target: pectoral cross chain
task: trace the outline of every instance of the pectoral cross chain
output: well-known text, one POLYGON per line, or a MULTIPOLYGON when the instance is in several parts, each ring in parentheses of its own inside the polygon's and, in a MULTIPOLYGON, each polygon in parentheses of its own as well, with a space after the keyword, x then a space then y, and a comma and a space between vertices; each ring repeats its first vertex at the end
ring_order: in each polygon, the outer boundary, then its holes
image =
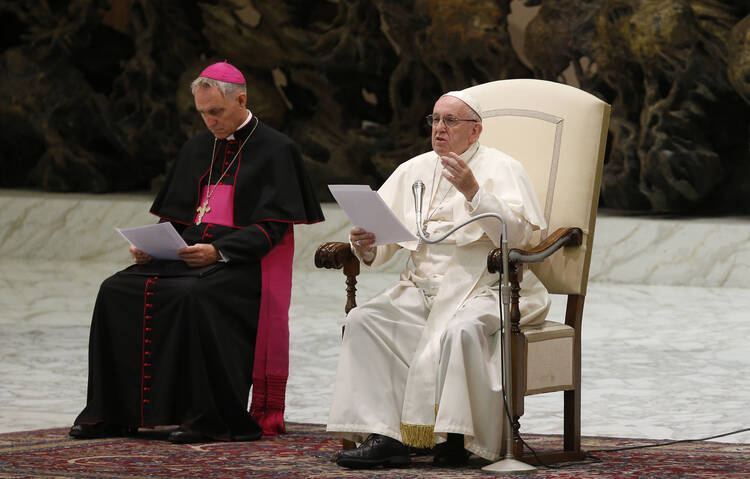
POLYGON ((203 204, 196 209, 196 210, 198 214, 196 222, 196 225, 202 224, 201 223, 204 215, 212 210, 210 206, 208 206, 208 199, 206 199, 203 204))

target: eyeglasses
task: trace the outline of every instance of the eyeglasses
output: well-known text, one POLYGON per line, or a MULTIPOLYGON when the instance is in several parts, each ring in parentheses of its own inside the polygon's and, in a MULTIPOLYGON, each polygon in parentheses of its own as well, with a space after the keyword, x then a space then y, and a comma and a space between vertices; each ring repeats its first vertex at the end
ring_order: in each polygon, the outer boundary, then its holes
POLYGON ((477 122, 477 119, 462 119, 451 116, 442 117, 439 115, 433 115, 431 114, 426 116, 426 121, 429 127, 437 127, 442 119, 446 127, 450 128, 454 127, 460 123, 458 122, 477 122))

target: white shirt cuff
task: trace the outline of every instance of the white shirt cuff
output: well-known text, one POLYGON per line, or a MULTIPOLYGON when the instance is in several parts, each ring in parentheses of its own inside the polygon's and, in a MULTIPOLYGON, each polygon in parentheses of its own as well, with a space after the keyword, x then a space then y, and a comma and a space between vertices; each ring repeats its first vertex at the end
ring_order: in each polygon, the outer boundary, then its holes
POLYGON ((218 254, 219 252, 220 258, 218 261, 218 262, 222 262, 227 263, 230 261, 221 251, 217 249, 218 254))
POLYGON ((476 210, 479 205, 480 201, 480 198, 481 186, 477 191, 472 199, 469 203, 470 209, 472 211, 476 210))
POLYGON ((363 254, 359 255, 352 242, 350 240, 350 248, 353 254, 362 261, 366 264, 371 264, 374 259, 376 255, 375 251, 370 251, 363 254))

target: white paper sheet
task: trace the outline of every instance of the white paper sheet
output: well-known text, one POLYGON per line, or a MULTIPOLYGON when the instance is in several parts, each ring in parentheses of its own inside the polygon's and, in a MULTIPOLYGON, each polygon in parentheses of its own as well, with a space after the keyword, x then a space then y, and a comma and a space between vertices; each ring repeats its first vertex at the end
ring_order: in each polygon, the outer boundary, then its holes
POLYGON ((407 241, 413 241, 417 239, 399 220, 388 207, 379 195, 367 185, 328 185, 330 191, 337 202, 346 213, 353 225, 364 229, 375 234, 376 238, 376 245, 386 244, 407 241))
POLYGON ((157 259, 180 260, 176 250, 187 246, 184 240, 175 229, 171 223, 167 222, 138 227, 126 228, 125 229, 115 228, 126 240, 138 249, 157 259))

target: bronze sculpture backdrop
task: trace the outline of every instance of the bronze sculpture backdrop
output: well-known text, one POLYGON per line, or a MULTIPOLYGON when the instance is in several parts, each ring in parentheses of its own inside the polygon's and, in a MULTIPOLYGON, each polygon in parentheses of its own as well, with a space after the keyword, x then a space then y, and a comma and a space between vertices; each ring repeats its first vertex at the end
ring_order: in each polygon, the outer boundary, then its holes
POLYGON ((323 199, 327 182, 365 182, 377 187, 397 164, 429 147, 429 132, 422 119, 440 92, 503 78, 531 77, 571 82, 613 104, 613 109, 600 206, 630 211, 684 214, 747 214, 750 210, 750 159, 750 0, 525 0, 535 14, 525 31, 524 64, 511 43, 508 22, 512 0, 216 0, 212 1, 152 0, 0 0, 0 87, 6 100, 0 103, 0 187, 22 187, 58 191, 122 191, 154 188, 187 136, 202 129, 186 84, 209 62, 226 59, 241 68, 248 78, 250 107, 262 118, 299 142, 323 199))

